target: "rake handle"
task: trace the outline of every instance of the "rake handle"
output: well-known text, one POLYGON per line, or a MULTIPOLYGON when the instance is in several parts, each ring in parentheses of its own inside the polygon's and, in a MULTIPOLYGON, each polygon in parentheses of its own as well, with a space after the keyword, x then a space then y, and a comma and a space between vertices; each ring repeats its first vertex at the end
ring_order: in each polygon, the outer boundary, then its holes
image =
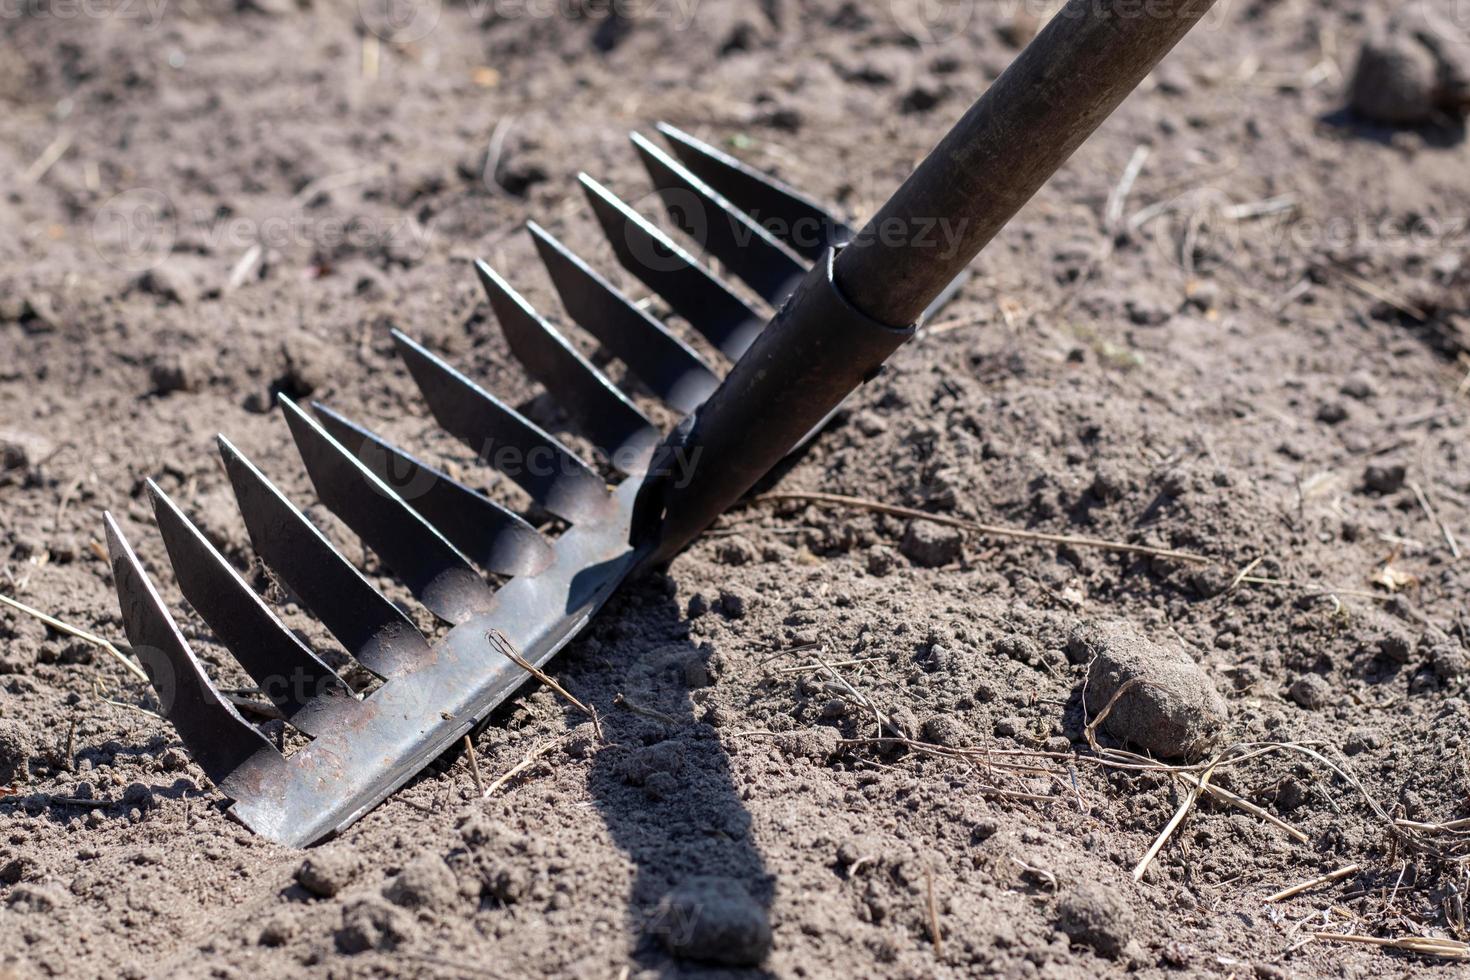
POLYGON ((1213 4, 1214 0, 1070 0, 963 116, 837 258, 835 277, 851 303, 879 321, 896 325, 914 322, 931 302, 1095 130, 1213 4), (951 236, 935 233, 934 222, 949 220, 951 236))
POLYGON ((656 536, 649 562, 669 559, 740 498, 912 336, 918 316, 1211 6, 1214 0, 1070 0, 980 98, 847 247, 813 269, 708 400, 663 446, 638 496, 632 536, 636 543, 656 536), (941 248, 919 239, 921 229, 932 235, 940 218, 948 221, 951 234, 941 248), (677 486, 670 476, 677 453, 688 463, 677 486))

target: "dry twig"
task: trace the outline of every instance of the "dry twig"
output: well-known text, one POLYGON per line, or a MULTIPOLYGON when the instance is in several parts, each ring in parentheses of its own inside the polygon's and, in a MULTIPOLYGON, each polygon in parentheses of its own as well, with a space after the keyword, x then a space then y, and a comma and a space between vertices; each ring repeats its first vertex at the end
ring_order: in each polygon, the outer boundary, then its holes
POLYGON ((561 696, 571 704, 589 717, 599 741, 605 741, 599 718, 595 710, 574 696, 542 670, 525 659, 510 640, 499 629, 491 629, 486 634, 491 643, 504 655, 561 696))
POLYGON ((4 594, 0 594, 0 603, 33 617, 55 630, 74 637, 104 650, 114 657, 139 679, 147 682, 149 678, 145 671, 126 656, 111 642, 86 630, 73 626, 46 614, 4 594))
POLYGON ((822 492, 782 492, 765 493, 753 499, 757 504, 790 501, 821 503, 881 513, 955 527, 984 535, 1047 543, 1061 544, 1171 559, 1196 564, 1214 564, 1212 559, 1193 553, 1083 536, 1041 532, 989 524, 941 515, 869 499, 822 492))

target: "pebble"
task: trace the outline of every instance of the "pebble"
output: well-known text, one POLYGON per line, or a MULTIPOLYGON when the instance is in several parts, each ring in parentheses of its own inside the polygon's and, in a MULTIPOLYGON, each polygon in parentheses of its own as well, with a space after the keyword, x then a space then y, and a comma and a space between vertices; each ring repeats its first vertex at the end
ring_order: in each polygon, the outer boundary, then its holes
POLYGON ((357 875, 358 863, 356 854, 344 847, 327 846, 317 849, 296 870, 295 879, 302 888, 314 895, 325 898, 333 897, 357 875))
POLYGON ((1073 941, 1090 947, 1102 956, 1115 959, 1120 956, 1135 930, 1135 918, 1132 908, 1112 890, 1098 882, 1082 882, 1065 892, 1057 902, 1055 923, 1057 928, 1073 941))
POLYGON ((1366 40, 1362 45, 1349 87, 1348 100, 1350 109, 1366 120, 1394 125, 1410 125, 1428 121, 1434 113, 1437 84, 1436 64, 1432 53, 1414 38, 1399 33, 1390 33, 1366 40))
POLYGON ((1404 486, 1407 474, 1406 467, 1400 463, 1391 464, 1371 464, 1365 468, 1363 476, 1363 485, 1369 491, 1380 494, 1389 494, 1397 492, 1404 486))
POLYGON ((25 775, 28 761, 34 750, 34 744, 31 730, 18 721, 8 720, 0 720, 0 786, 9 786, 25 775))
POLYGON ((1361 401, 1371 399, 1377 395, 1377 387, 1371 375, 1364 372, 1355 372, 1347 377, 1339 389, 1342 395, 1361 401))
POLYGON ((937 568, 951 563, 959 558, 964 540, 963 533, 957 528, 936 524, 929 521, 915 520, 908 525, 900 545, 900 552, 911 561, 922 567, 937 568))
POLYGON ((755 967, 765 959, 771 949, 772 933, 766 912, 739 881, 727 877, 697 876, 685 880, 665 895, 659 904, 653 927, 661 943, 672 954, 678 957, 733 966, 755 967))
POLYGON ((1305 674, 1297 679, 1289 689, 1289 696, 1301 707, 1308 710, 1318 710, 1328 705, 1332 701, 1333 690, 1328 681, 1318 674, 1305 674))
POLYGON ((1073 630, 1068 647, 1088 649, 1092 657, 1085 704, 1091 717, 1096 718, 1125 683, 1137 681, 1122 694, 1103 721, 1103 728, 1110 736, 1162 758, 1198 759, 1214 744, 1228 722, 1228 706, 1207 675, 1184 649, 1153 642, 1125 622, 1084 623, 1073 630))

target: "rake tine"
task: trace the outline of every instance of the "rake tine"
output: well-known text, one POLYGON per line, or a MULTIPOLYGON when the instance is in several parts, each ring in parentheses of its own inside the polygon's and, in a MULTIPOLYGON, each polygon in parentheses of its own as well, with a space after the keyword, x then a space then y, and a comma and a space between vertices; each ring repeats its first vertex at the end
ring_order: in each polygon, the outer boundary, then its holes
POLYGON ((773 306, 780 306, 809 268, 796 254, 770 234, 767 230, 666 153, 635 131, 630 138, 655 188, 663 199, 668 216, 686 233, 773 306))
POLYGON ((573 524, 603 520, 613 512, 613 502, 604 480, 563 444, 426 349, 397 330, 391 333, 407 366, 438 424, 478 453, 480 459, 520 485, 544 510, 573 524))
POLYGON ((608 241, 622 266, 655 292, 732 361, 738 360, 765 326, 765 320, 678 245, 584 172, 578 178, 608 241))
POLYGON ((328 539, 224 436, 217 437, 220 451, 256 554, 281 578, 307 609, 314 613, 358 662, 382 678, 400 675, 422 660, 429 651, 428 643, 412 622, 337 551, 328 539))
POLYGON ((318 402, 312 402, 312 409, 326 430, 379 477, 393 486, 400 497, 473 561, 488 571, 508 577, 537 574, 549 565, 554 557, 548 540, 517 515, 318 402))
POLYGON ((808 260, 814 262, 821 257, 826 248, 846 243, 853 238, 853 230, 823 207, 801 193, 667 123, 658 123, 656 129, 668 142, 674 154, 688 170, 808 260))
POLYGON ((300 640, 288 630, 168 496, 151 479, 146 482, 159 528, 174 568, 176 580, 183 595, 292 725, 308 735, 318 735, 322 726, 340 717, 341 705, 354 702, 349 687, 300 640))
POLYGON ((595 368, 492 269, 482 261, 476 261, 475 269, 514 355, 569 413, 578 419, 593 440, 619 471, 629 475, 641 474, 663 434, 599 369, 595 368))
POLYGON ((655 318, 636 306, 600 275, 535 222, 526 224, 564 308, 575 322, 598 339, 664 402, 682 413, 692 412, 718 387, 719 379, 706 362, 655 318))
POLYGON ((368 544, 400 576, 416 598, 440 619, 457 624, 490 607, 494 592, 463 555, 409 506, 384 482, 324 430, 319 423, 287 397, 278 398, 309 475, 321 501, 368 544))
POLYGON ((239 715, 208 679, 111 514, 106 512, 104 519, 108 549, 126 633, 131 647, 148 672, 166 718, 174 725, 184 743, 212 781, 226 787, 232 774, 241 775, 242 768, 259 772, 281 759, 267 738, 239 715))

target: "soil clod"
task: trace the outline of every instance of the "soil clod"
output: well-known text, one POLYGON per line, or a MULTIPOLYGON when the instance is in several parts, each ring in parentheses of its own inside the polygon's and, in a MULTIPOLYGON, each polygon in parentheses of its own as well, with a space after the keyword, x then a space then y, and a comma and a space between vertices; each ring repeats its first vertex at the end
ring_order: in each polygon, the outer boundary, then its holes
POLYGON ((1073 633, 1068 647, 1089 649, 1093 657, 1084 699, 1090 716, 1096 718, 1113 702, 1101 725, 1111 737, 1162 758, 1198 759, 1215 743, 1228 721, 1228 707, 1208 676, 1182 647, 1163 646, 1139 634, 1132 626, 1119 622, 1080 625, 1073 633))
POLYGON ((727 877, 697 876, 686 880, 667 893, 659 904, 654 927, 660 941, 669 952, 678 957, 735 966, 755 966, 764 960, 771 948, 772 936, 766 912, 741 883, 727 877))

